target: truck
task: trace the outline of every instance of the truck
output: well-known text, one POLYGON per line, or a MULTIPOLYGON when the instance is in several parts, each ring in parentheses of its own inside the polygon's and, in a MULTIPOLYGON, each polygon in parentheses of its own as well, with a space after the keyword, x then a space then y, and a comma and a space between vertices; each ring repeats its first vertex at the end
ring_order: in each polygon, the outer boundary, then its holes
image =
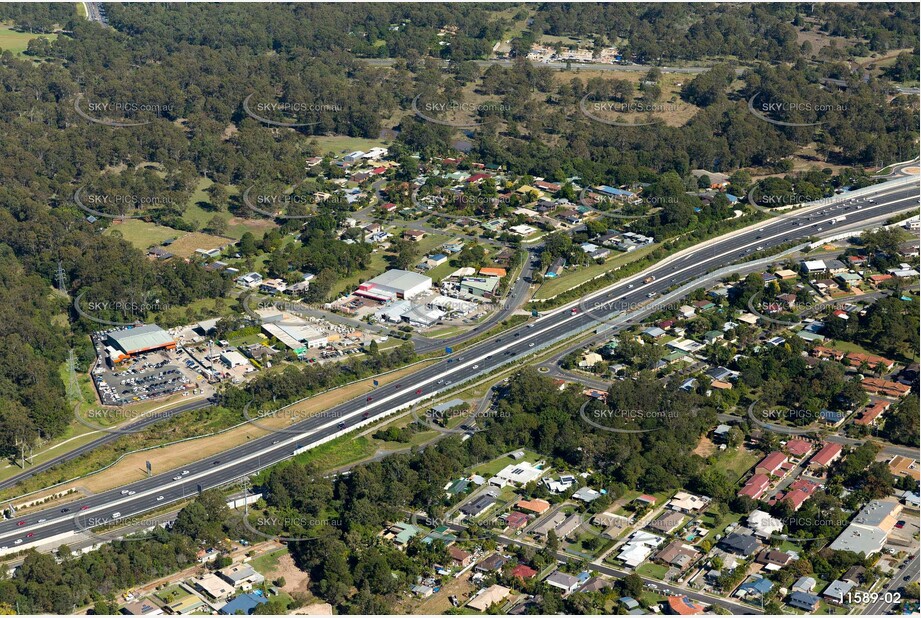
POLYGON ((655 281, 655 276, 648 276, 643 280, 643 284, 648 284, 654 281, 655 281))
POLYGON ((843 215, 832 219, 830 223, 833 225, 835 224, 846 220, 846 215, 843 215))

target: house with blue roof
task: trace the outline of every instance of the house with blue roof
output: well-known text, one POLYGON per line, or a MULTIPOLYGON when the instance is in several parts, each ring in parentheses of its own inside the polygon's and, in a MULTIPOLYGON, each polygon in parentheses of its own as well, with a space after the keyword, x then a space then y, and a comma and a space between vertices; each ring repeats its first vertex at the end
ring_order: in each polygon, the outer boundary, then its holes
POLYGON ((815 611, 820 601, 819 597, 810 593, 799 591, 795 591, 790 596, 787 602, 791 607, 809 612, 815 611))
POLYGON ((759 578, 742 584, 739 588, 739 592, 746 596, 763 596, 769 592, 773 587, 773 582, 765 578, 759 578))
POLYGON ((223 615, 252 615, 256 607, 269 601, 261 594, 248 593, 239 595, 229 602, 220 608, 219 613, 223 615))

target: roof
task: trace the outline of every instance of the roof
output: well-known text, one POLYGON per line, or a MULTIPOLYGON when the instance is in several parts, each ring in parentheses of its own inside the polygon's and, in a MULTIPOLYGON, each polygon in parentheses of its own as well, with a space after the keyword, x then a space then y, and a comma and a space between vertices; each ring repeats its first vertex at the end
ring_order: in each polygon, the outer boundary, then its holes
POLYGON ((806 576, 801 577, 793 584, 792 589, 797 590, 807 591, 811 591, 816 586, 817 582, 815 578, 806 576))
POLYGON ((800 609, 809 610, 813 610, 819 602, 820 600, 818 596, 802 591, 794 591, 787 602, 792 606, 800 609))
POLYGON ((239 613, 246 615, 251 615, 257 606, 269 602, 264 596, 250 593, 237 596, 231 601, 219 609, 220 613, 226 615, 233 615, 239 613))
POLYGON ((703 613, 705 606, 692 600, 686 596, 670 596, 667 600, 668 606, 671 612, 678 615, 694 615, 703 613))
POLYGON ((789 453, 798 457, 804 456, 812 450, 812 445, 807 441, 797 438, 788 441, 784 448, 789 453))
POLYGON ((384 286, 400 290, 407 290, 425 284, 430 286, 433 283, 430 277, 409 271, 397 269, 391 269, 380 275, 367 281, 364 285, 384 286))
POLYGON ((827 442, 819 452, 814 455, 810 461, 810 465, 814 464, 817 465, 826 466, 838 456, 842 450, 842 445, 835 443, 827 442))
POLYGON ((156 324, 148 324, 141 326, 114 331, 108 334, 108 339, 114 343, 125 353, 130 353, 167 346, 175 343, 170 335, 156 324))
POLYGON ((547 500, 539 499, 527 500, 521 500, 516 504, 517 508, 534 512, 539 514, 547 511, 551 505, 547 500))
POLYGON ((574 588, 579 583, 579 579, 576 577, 559 571, 555 571, 545 578, 545 583, 569 590, 574 588))
POLYGON ((505 599, 512 591, 508 588, 497 584, 496 583, 483 591, 468 603, 468 606, 479 611, 486 611, 492 604, 497 603, 505 599))
POLYGON ((648 527, 657 531, 665 533, 669 533, 682 523, 684 515, 676 511, 666 510, 663 514, 649 523, 648 527))
POLYGON ((529 579, 537 575, 537 571, 527 565, 519 564, 511 570, 511 577, 517 577, 523 579, 529 579))
POLYGON ((769 454, 756 466, 756 470, 760 469, 764 469, 773 474, 786 462, 786 457, 781 451, 774 451, 769 454))
POLYGON ((719 544, 735 553, 746 556, 753 554, 761 544, 759 540, 753 536, 749 535, 744 535, 737 533, 732 533, 721 540, 719 544))
POLYGON ((824 596, 839 600, 843 600, 845 596, 856 585, 851 582, 847 582, 839 580, 834 580, 823 592, 824 596))
POLYGON ((748 590, 756 593, 760 595, 766 594, 768 592, 773 588, 773 582, 763 577, 758 579, 744 583, 740 587, 741 590, 748 590))

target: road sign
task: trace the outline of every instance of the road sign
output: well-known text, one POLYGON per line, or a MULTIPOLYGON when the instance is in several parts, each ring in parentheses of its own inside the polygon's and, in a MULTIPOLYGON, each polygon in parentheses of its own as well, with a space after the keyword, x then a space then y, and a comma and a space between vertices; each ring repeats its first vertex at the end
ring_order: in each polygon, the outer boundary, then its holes
POLYGON ((146 467, 148 475, 151 475, 152 471, 152 465, 150 461, 146 461, 146 467))

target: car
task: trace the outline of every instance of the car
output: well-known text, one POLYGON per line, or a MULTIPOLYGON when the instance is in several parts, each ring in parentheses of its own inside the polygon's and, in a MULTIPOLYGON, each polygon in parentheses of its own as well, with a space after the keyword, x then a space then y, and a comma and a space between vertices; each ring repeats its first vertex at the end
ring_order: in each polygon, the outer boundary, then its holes
POLYGON ((628 289, 632 289, 634 288, 634 284, 629 284, 628 287, 628 289))
POLYGON ((371 402, 373 398, 369 396, 369 397, 366 398, 366 402, 371 402))
POLYGON ((117 511, 112 514, 112 519, 116 519, 120 517, 121 515, 121 513, 117 511))
POLYGON ((441 384, 444 383, 444 379, 439 379, 437 383, 437 384, 441 384))
POLYGON ((182 479, 182 477, 178 475, 174 477, 173 478, 174 481, 178 481, 182 479))
POLYGON ((129 492, 129 490, 123 490, 119 493, 121 493, 121 495, 127 495, 129 492))
POLYGON ((31 538, 34 537, 35 533, 33 532, 29 532, 26 536, 27 538, 31 538))
POLYGON ((338 423, 337 427, 340 429, 344 428, 346 425, 347 424, 343 421, 338 423))
POLYGON ((904 528, 906 521, 904 520, 900 520, 895 524, 895 528, 900 529, 904 528))
POLYGON ((906 582, 911 580, 911 575, 907 575, 903 577, 903 581, 905 581, 906 582))
POLYGON ((17 522, 17 526, 22 526, 26 524, 27 522, 24 520, 22 520, 17 522))
POLYGON ((163 495, 159 495, 161 496, 157 496, 156 501, 161 501, 165 499, 163 495))
POLYGON ((66 508, 62 508, 60 512, 63 513, 67 513, 71 510, 70 509, 65 507, 66 508))
POLYGON ((136 494, 136 491, 129 491, 128 494, 130 496, 132 496, 136 494))
POLYGON ((369 417, 369 413, 368 412, 364 412, 362 416, 363 419, 367 419, 369 417))
POLYGON ((521 336, 520 335, 520 333, 516 333, 512 336, 517 337, 521 336))
POLYGON ((756 251, 761 251, 763 250, 763 246, 759 245, 760 246, 756 247, 756 251))
POLYGON ((181 473, 182 476, 185 476, 190 474, 190 471, 188 470, 183 470, 181 473))
POLYGON ((80 508, 81 512, 82 510, 86 510, 90 507, 87 505, 82 505, 80 508))
POLYGON ((529 342, 529 347, 534 347, 536 343, 532 342, 530 344, 529 342))
POLYGON ((480 365, 476 364, 471 368, 476 369, 478 369, 480 365))
POLYGON ((571 309, 571 315, 575 315, 578 314, 578 309, 574 307, 574 308, 571 309))
POLYGON ((217 465, 221 463, 221 460, 214 460, 212 463, 212 465, 217 465))
POLYGON ((279 440, 275 440, 271 443, 274 445, 278 444, 281 441, 279 440))
POLYGON ((23 539, 18 539, 13 543, 16 545, 18 545, 22 543, 23 541, 23 539))
POLYGON ((43 523, 47 521, 46 517, 38 520, 38 523, 43 523))
POLYGON ((402 385, 401 384, 397 384, 396 386, 395 384, 395 389, 397 389, 401 388, 402 385))
POLYGON ((422 393, 422 389, 418 389, 415 391, 415 395, 416 393, 417 395, 422 393))

